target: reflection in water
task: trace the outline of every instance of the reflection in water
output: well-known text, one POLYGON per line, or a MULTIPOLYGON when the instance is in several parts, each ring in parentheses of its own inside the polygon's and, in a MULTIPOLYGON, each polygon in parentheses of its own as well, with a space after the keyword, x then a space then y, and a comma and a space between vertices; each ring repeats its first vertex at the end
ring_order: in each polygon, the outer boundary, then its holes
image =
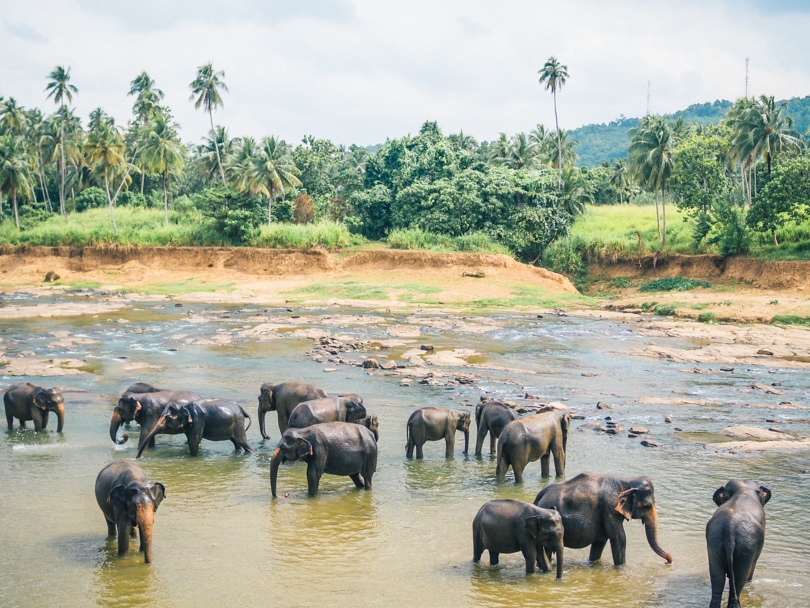
POLYGON ((99 552, 98 560, 94 568, 93 581, 91 588, 96 604, 100 606, 114 606, 124 608, 150 606, 167 606, 167 594, 158 580, 152 567, 143 563, 143 554, 137 551, 137 543, 132 541, 129 554, 118 558, 117 553, 117 542, 111 538, 99 552))

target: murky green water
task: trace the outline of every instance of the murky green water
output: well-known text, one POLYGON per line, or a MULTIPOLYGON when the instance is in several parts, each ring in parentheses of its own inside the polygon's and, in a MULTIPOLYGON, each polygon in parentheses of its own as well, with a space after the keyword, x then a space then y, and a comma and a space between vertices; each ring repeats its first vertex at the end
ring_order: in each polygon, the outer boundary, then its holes
POLYGON ((766 543, 753 583, 747 589, 745 606, 810 606, 810 498, 810 454, 732 456, 714 453, 702 446, 719 429, 732 423, 766 425, 764 418, 776 418, 783 430, 807 434, 810 424, 806 411, 771 409, 781 401, 804 402, 810 373, 750 367, 733 372, 686 373, 695 366, 633 357, 625 352, 652 340, 635 335, 626 324, 588 319, 505 316, 483 334, 429 322, 435 315, 407 318, 381 313, 386 320, 430 323, 417 344, 471 348, 487 355, 486 362, 512 371, 485 372, 477 385, 453 387, 400 386, 399 379, 344 365, 329 374, 304 354, 313 342, 295 337, 294 328, 319 328, 355 338, 388 338, 384 324, 340 327, 340 315, 364 313, 337 309, 296 311, 302 318, 291 322, 285 309, 140 304, 110 315, 0 322, 0 350, 8 359, 30 350, 31 357, 84 359, 94 374, 54 378, 0 376, 2 386, 23 380, 66 387, 67 418, 64 435, 16 432, 0 434, 0 606, 236 606, 259 605, 286 606, 460 606, 570 605, 591 606, 706 606, 710 593, 703 527, 714 510, 711 493, 731 477, 753 478, 772 489, 766 543), (476 402, 481 392, 514 399, 528 392, 548 400, 564 399, 588 418, 574 426, 612 416, 624 425, 645 425, 665 447, 647 450, 635 440, 575 430, 569 440, 568 477, 583 471, 651 477, 655 483, 662 546, 675 556, 669 567, 648 548, 640 522, 628 522, 628 565, 615 569, 609 560, 589 566, 586 550, 567 550, 564 579, 538 574, 526 577, 520 554, 502 556, 501 568, 472 564, 471 520, 483 501, 507 496, 531 501, 543 485, 538 462, 528 466, 525 486, 494 485, 494 459, 462 456, 459 436, 455 461, 443 460, 443 444, 427 444, 425 461, 405 460, 405 421, 415 406, 462 406, 476 402), (107 436, 111 411, 119 392, 138 380, 239 400, 255 418, 247 436, 257 452, 247 456, 234 453, 230 442, 203 442, 200 457, 190 458, 183 437, 158 437, 158 449, 146 453, 138 463, 166 488, 166 498, 156 516, 153 565, 145 565, 137 551, 119 559, 92 491, 96 474, 111 459, 135 457, 135 442, 116 447, 107 436), (283 466, 278 489, 290 497, 270 499, 269 460, 279 435, 274 416, 267 421, 272 440, 261 442, 255 412, 260 383, 293 379, 311 381, 331 392, 357 392, 380 421, 379 459, 372 492, 357 491, 348 478, 323 476, 319 498, 306 498, 305 465, 283 466), (639 396, 711 399, 710 406, 647 405, 633 402, 639 396), (244 334, 272 317, 287 318, 288 327, 263 340, 244 334), (747 393, 749 383, 781 381, 782 397, 747 393), (55 344, 64 335, 93 341, 55 344), (608 412, 595 409, 598 400, 615 406, 608 412))

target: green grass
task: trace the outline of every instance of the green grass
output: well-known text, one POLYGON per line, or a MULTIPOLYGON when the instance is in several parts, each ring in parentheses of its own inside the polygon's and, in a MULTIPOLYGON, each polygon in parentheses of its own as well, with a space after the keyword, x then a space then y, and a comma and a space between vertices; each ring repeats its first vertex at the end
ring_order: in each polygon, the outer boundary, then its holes
POLYGON ((487 234, 480 232, 476 232, 457 237, 452 237, 445 235, 439 235, 423 231, 419 229, 396 229, 386 237, 385 241, 391 249, 414 250, 424 250, 440 252, 500 253, 508 255, 512 255, 508 248, 494 241, 487 234))
POLYGON ((323 247, 329 249, 340 249, 360 245, 364 239, 356 235, 352 235, 342 223, 324 221, 312 224, 294 224, 280 223, 261 227, 259 235, 255 238, 252 244, 257 247, 272 248, 306 249, 316 247, 323 247))
POLYGON ((496 298, 485 298, 468 302, 464 304, 474 309, 531 307, 546 308, 557 308, 580 305, 593 304, 595 300, 591 298, 577 294, 554 294, 543 288, 531 286, 516 286, 511 289, 511 296, 504 296, 496 298))
MULTIPOLYGON (((344 282, 336 281, 330 281, 328 282, 323 282, 300 289, 299 291, 308 295, 320 298, 338 298, 364 300, 389 299, 389 292, 376 285, 372 285, 355 281, 348 281, 344 282)), ((285 292, 293 294, 297 292, 285 292)))
POLYGON ((657 304, 653 309, 653 313, 658 315, 665 316, 673 316, 677 307, 677 304, 657 304))
POLYGON ((772 319, 772 324, 777 324, 794 325, 805 326, 810 327, 810 317, 804 317, 796 315, 775 315, 772 319))
POLYGON ((697 320, 698 322, 707 323, 716 323, 717 319, 715 313, 709 312, 705 312, 698 315, 697 320))
POLYGON ((199 292, 214 292, 218 291, 231 292, 238 286, 234 283, 222 284, 209 282, 198 278, 189 278, 178 282, 157 284, 142 286, 135 288, 124 288, 123 291, 130 292, 143 293, 153 295, 180 295, 199 292))
POLYGON ((667 277, 648 282, 639 288, 639 292, 666 291, 685 291, 700 287, 708 288, 712 285, 705 281, 700 280, 688 279, 680 277, 667 277))

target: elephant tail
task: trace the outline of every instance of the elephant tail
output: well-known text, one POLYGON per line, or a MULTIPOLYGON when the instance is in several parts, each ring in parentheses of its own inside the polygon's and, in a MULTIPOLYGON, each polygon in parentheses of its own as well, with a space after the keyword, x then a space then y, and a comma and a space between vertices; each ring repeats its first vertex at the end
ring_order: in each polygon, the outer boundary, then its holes
POLYGON ((245 432, 246 431, 250 428, 251 424, 251 418, 249 414, 240 406, 239 406, 242 413, 245 418, 247 418, 247 424, 245 428, 245 432))
POLYGON ((410 445, 410 424, 406 424, 406 450, 410 445))
POLYGON ((570 414, 564 414, 561 419, 561 426, 563 447, 563 451, 567 453, 567 443, 569 430, 571 419, 570 414))
POLYGON ((496 479, 497 483, 504 483, 506 473, 511 463, 509 457, 508 452, 504 452, 503 447, 503 442, 500 437, 496 449, 496 479))
MULTIPOLYGON (((734 561, 735 539, 732 533, 730 534, 725 546, 726 556, 726 566, 729 583, 729 598, 737 599, 739 591, 737 587, 734 566, 734 561)), ((742 581, 743 586, 746 581, 742 581)))

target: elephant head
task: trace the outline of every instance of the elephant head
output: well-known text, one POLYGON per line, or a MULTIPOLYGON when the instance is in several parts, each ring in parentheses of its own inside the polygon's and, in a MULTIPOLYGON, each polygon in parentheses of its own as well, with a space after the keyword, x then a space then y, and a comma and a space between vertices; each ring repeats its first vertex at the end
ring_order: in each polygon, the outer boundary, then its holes
POLYGON ((724 486, 719 487, 715 492, 713 496, 713 500, 718 506, 722 505, 738 493, 743 492, 747 492, 757 497, 763 507, 771 498, 771 491, 764 486, 759 485, 752 481, 737 479, 732 479, 724 486))
POLYGON ((140 458, 143 451, 153 437, 160 433, 177 434, 187 432, 193 424, 192 407, 193 404, 181 406, 169 404, 164 409, 160 417, 144 439, 141 441, 136 458, 140 458))
POLYGON ((273 498, 277 497, 276 492, 276 486, 278 470, 279 465, 284 462, 305 459, 313 455, 313 447, 311 443, 300 434, 299 430, 295 429, 288 429, 283 435, 276 447, 272 455, 271 462, 271 493, 273 498))
POLYGON ((456 425, 457 430, 461 430, 464 434, 465 441, 463 453, 468 454, 469 436, 469 430, 471 422, 471 417, 469 412, 464 411, 459 413, 460 415, 456 425))
POLYGON ((42 411, 43 419, 46 419, 48 412, 52 411, 56 413, 58 421, 57 432, 62 432, 65 418, 64 400, 60 391, 55 388, 47 388, 37 387, 32 393, 32 402, 35 407, 42 411))
POLYGON ((117 403, 112 416, 110 424, 110 437, 116 444, 120 445, 126 443, 129 438, 128 434, 124 433, 119 441, 117 437, 118 430, 123 423, 132 421, 137 419, 141 409, 141 404, 135 397, 129 396, 122 396, 117 403))
POLYGON ((640 519, 645 527, 646 537, 650 546, 656 554, 665 559, 668 563, 672 563, 672 556, 659 546, 658 539, 657 511, 655 503, 653 486, 651 480, 645 477, 639 477, 624 483, 625 489, 619 493, 615 511, 622 515, 625 519, 640 519))
POLYGON ((363 398, 356 394, 347 394, 340 397, 346 410, 346 422, 352 422, 364 418, 366 415, 366 411, 363 405, 363 398))
POLYGON ((261 436, 265 439, 269 439, 265 429, 265 416, 268 411, 274 411, 277 409, 274 397, 274 390, 276 385, 272 383, 265 383, 261 385, 260 390, 258 412, 258 416, 261 436))
POLYGON ((152 560, 152 533, 155 513, 165 496, 165 487, 160 483, 154 483, 144 484, 140 482, 132 482, 127 485, 116 485, 111 490, 107 501, 116 508, 116 515, 119 525, 119 553, 125 552, 128 547, 129 537, 128 530, 123 531, 124 526, 120 525, 128 521, 130 525, 138 527, 141 541, 141 546, 144 551, 144 561, 149 564, 152 560))
POLYGON ((541 515, 529 517, 525 519, 525 526, 528 534, 537 544, 541 544, 555 552, 557 561, 557 570, 556 574, 558 579, 562 579, 563 567, 563 539, 564 533, 561 515, 554 510, 549 516, 545 516, 541 515))
POLYGON ((366 426, 372 433, 374 435, 375 441, 379 441, 379 426, 378 417, 375 415, 368 415, 360 419, 353 421, 359 424, 366 426))

